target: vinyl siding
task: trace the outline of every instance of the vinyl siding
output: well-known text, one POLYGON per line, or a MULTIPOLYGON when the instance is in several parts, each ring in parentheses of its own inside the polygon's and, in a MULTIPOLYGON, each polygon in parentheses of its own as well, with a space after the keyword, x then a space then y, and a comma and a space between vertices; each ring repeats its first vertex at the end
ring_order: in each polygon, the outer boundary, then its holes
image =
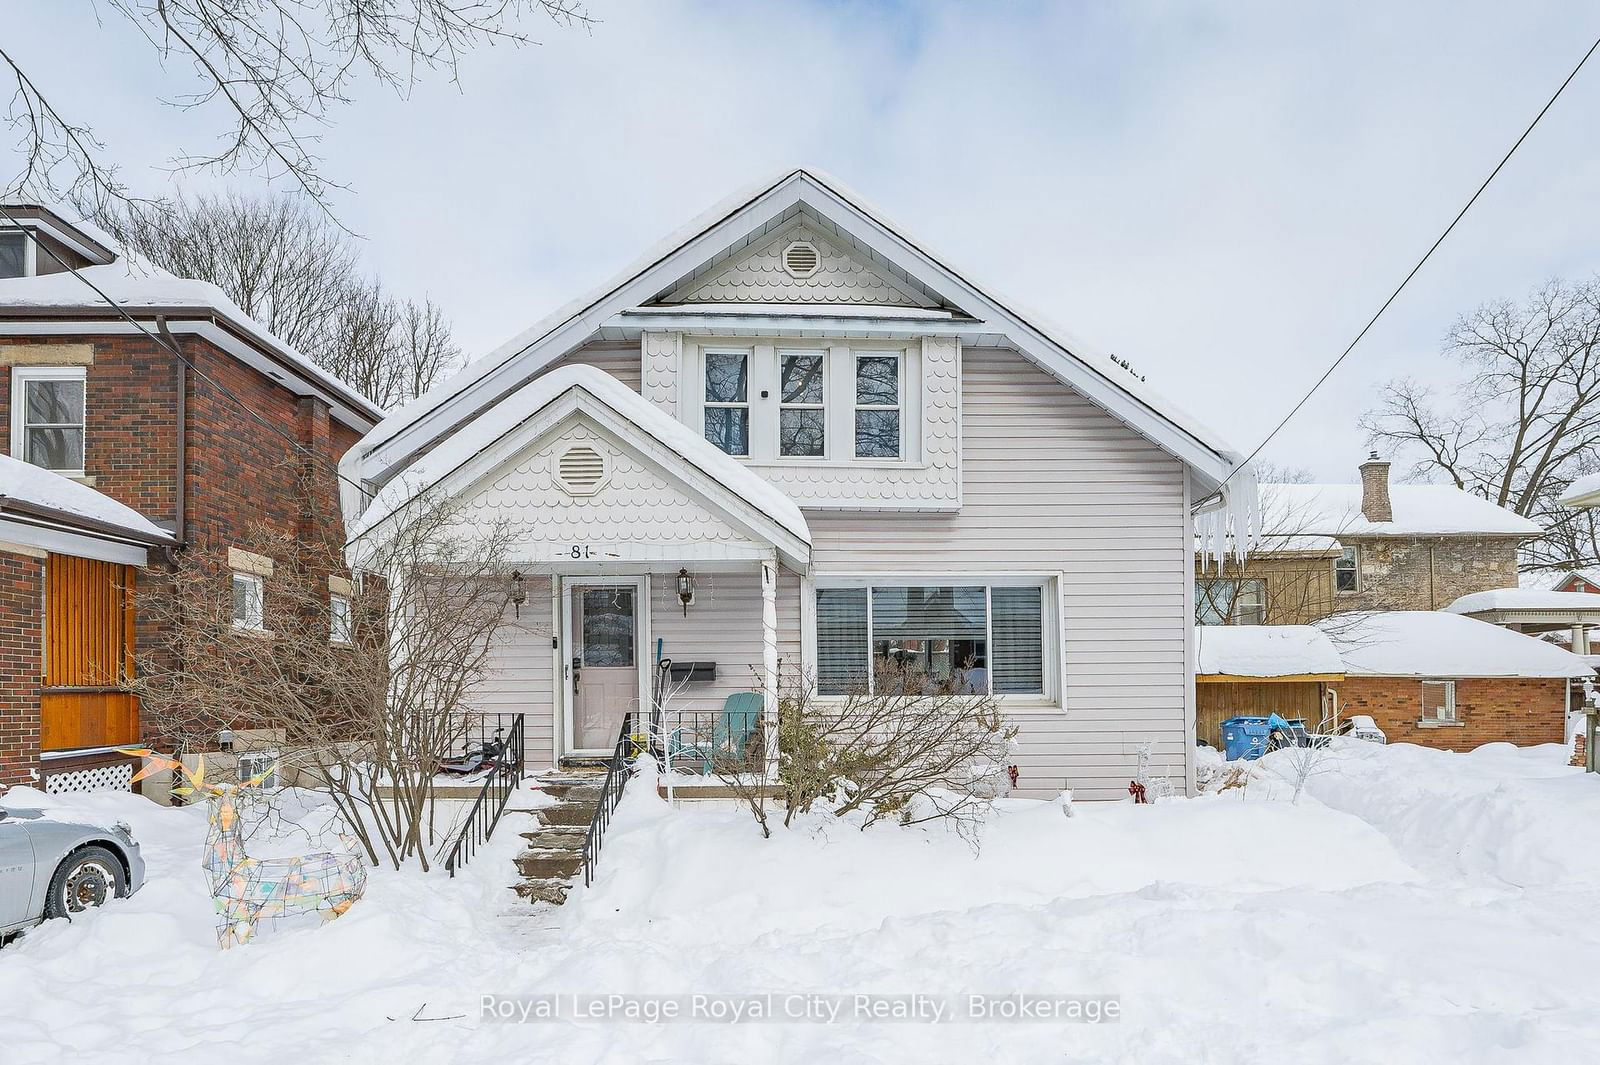
MULTIPOLYGON (((651 574, 651 636, 664 639, 664 654, 681 659, 717 662, 717 680, 687 686, 679 703, 683 709, 714 710, 733 692, 757 690, 762 658, 759 574, 753 567, 747 572, 720 572, 702 575, 696 601, 685 614, 676 596, 675 569, 651 574)), ((552 583, 547 577, 529 580, 528 601, 521 607, 521 617, 502 626, 492 646, 488 677, 472 697, 471 706, 487 713, 526 713, 524 739, 528 765, 539 770, 557 761, 558 708, 551 636, 553 631, 552 583)), ((785 667, 797 665, 800 657, 799 578, 792 573, 782 573, 778 590, 779 657, 785 667)), ((644 653, 654 658, 654 643, 644 653)))
POLYGON ((555 362, 541 374, 559 367, 576 364, 590 365, 606 371, 636 392, 641 390, 641 360, 639 343, 635 341, 627 343, 596 343, 585 346, 555 362))
POLYGON ((857 573, 1036 573, 1058 576, 1065 678, 1062 707, 1017 712, 1020 785, 1025 794, 1046 795, 1068 787, 1084 799, 1124 797, 1142 742, 1154 742, 1153 768, 1183 786, 1186 750, 1185 587, 1191 564, 1182 464, 1013 352, 972 348, 963 357, 963 505, 960 513, 907 515, 879 512, 808 511, 817 576, 857 573))

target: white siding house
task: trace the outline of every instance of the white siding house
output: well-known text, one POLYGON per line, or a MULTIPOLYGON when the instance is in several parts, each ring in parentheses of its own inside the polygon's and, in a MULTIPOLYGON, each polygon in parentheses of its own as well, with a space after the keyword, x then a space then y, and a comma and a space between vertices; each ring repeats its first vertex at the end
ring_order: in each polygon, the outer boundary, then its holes
POLYGON ((1193 733, 1193 512, 1216 508, 1251 477, 1226 445, 1149 393, 1133 374, 1036 320, 1020 315, 822 177, 799 169, 731 199, 684 228, 605 288, 563 309, 386 420, 347 454, 342 471, 376 498, 345 497, 353 537, 377 535, 391 510, 424 486, 442 486, 471 512, 513 527, 530 597, 495 651, 496 673, 479 697, 484 708, 524 711, 535 765, 594 754, 648 688, 654 657, 716 664, 715 676, 686 687, 690 702, 712 709, 735 691, 771 692, 776 676, 805 675, 826 696, 863 680, 875 656, 898 656, 996 693, 1021 730, 1016 759, 1023 793, 1125 796, 1140 745, 1154 743, 1156 768, 1187 786, 1193 733), (693 603, 680 603, 678 577, 693 580, 693 603))

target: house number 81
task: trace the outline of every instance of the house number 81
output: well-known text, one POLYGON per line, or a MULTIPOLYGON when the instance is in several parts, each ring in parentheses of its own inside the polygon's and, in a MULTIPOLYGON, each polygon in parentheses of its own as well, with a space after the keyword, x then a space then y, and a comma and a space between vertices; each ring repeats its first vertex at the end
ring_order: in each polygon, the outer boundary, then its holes
POLYGON ((573 544, 570 549, 570 557, 573 559, 588 559, 592 557, 592 549, 587 545, 583 545, 573 544))

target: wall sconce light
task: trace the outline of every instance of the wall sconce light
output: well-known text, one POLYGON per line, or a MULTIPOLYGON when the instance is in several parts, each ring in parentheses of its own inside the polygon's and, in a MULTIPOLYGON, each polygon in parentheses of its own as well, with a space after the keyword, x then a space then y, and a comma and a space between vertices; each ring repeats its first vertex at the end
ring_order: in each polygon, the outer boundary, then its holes
POLYGON ((234 747, 235 737, 233 732, 228 729, 223 729, 218 732, 217 737, 218 749, 222 752, 232 752, 234 747))
POLYGON ((520 620, 520 608, 527 600, 527 593, 524 583, 523 575, 518 571, 514 570, 511 575, 511 586, 509 598, 514 607, 516 617, 520 620))
POLYGON ((677 585, 678 597, 683 607, 683 613, 686 618, 688 606, 694 602, 694 580, 685 567, 680 569, 677 578, 677 585))

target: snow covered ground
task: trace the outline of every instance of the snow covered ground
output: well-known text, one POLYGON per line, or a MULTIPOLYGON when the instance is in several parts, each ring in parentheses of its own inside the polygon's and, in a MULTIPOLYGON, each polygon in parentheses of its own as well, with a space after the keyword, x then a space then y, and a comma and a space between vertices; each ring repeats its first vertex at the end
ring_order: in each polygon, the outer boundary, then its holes
POLYGON ((515 832, 505 831, 457 878, 375 872, 366 899, 333 924, 218 953, 198 860, 204 817, 113 794, 56 799, 16 790, 4 801, 132 822, 152 874, 146 890, 103 911, 41 927, 0 953, 0 1062, 168 1062, 189 1051, 220 1062, 457 1062, 488 1053, 523 1061, 808 1062, 1571 1062, 1586 1060, 1597 1036, 1600 781, 1564 767, 1561 749, 1492 746, 1468 755, 1346 743, 1295 804, 1272 775, 1286 768, 1271 755, 1248 788, 1150 806, 1079 804, 1069 819, 1057 803, 1003 801, 976 849, 939 827, 856 829, 816 819, 764 842, 745 813, 700 805, 673 811, 644 788, 631 788, 614 823, 596 887, 542 918, 502 919, 515 832), (913 994, 956 1003, 971 993, 1116 996, 1121 1018, 1106 1024, 864 1021, 825 1023, 607 1022, 575 1019, 519 1024, 479 1019, 480 996, 753 994, 913 994))

